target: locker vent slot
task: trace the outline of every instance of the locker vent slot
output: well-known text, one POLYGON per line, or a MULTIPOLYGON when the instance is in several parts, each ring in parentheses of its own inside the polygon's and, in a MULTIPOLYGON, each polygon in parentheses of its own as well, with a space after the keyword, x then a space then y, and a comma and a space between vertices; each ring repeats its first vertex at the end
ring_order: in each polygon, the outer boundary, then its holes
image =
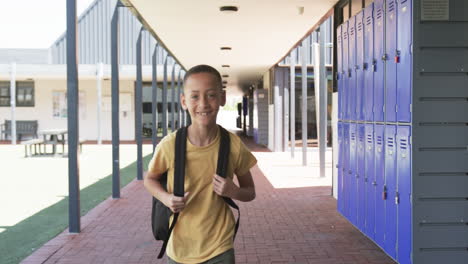
POLYGON ((459 222, 422 222, 418 224, 422 227, 438 227, 455 226, 464 226, 468 225, 468 222, 461 221, 459 222))
POLYGON ((422 122, 418 124, 421 126, 468 126, 468 123, 462 122, 422 122))
POLYGON ((418 100, 423 101, 450 101, 463 102, 468 101, 468 97, 422 97, 418 100))
POLYGON ((420 200, 418 201, 427 202, 438 202, 455 201, 459 201, 457 202, 464 201, 468 201, 468 197, 422 197, 418 199, 420 200))
POLYGON ((468 176, 468 172, 421 172, 423 173, 419 173, 419 176, 468 176))
POLYGON ((372 22, 372 17, 371 16, 367 16, 366 19, 366 25, 370 25, 372 22))
POLYGON ((382 10, 380 7, 377 11, 376 15, 377 19, 383 18, 382 17, 382 10))
POLYGON ((402 0, 400 4, 403 4, 409 0, 402 0))
POLYGON ((390 147, 394 147, 394 138, 389 137, 388 139, 387 137, 387 146, 390 147))
POLYGON ((354 35, 354 31, 355 31, 354 27, 351 27, 350 31, 350 35, 353 36, 354 35))
POLYGON ((466 151, 468 150, 467 147, 422 147, 424 148, 419 148, 419 151, 466 151))
POLYGON ((357 26, 358 30, 358 31, 362 31, 362 24, 360 21, 357 26))
POLYGON ((403 149, 407 149, 408 144, 407 143, 407 139, 400 139, 400 148, 403 149))
POLYGON ((372 135, 367 135, 367 143, 372 143, 372 135))
POLYGON ((468 248, 466 247, 447 247, 445 248, 420 248, 420 251, 423 252, 429 252, 446 251, 468 251, 468 248))
POLYGON ((388 12, 390 12, 394 11, 395 7, 395 3, 394 1, 390 1, 388 4, 388 10, 387 8, 388 12))
POLYGON ((383 141, 381 136, 378 136, 377 139, 377 143, 378 145, 382 145, 382 143, 383 141))
POLYGON ((348 37, 348 33, 346 32, 344 32, 343 37, 345 39, 349 38, 348 37))

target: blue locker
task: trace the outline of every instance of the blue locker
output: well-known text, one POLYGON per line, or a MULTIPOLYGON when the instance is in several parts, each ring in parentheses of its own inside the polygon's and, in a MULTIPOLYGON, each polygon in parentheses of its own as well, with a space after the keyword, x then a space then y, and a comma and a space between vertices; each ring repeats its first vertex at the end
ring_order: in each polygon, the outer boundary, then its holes
POLYGON ((376 188, 375 168, 374 149, 374 124, 366 124, 365 127, 365 187, 365 198, 366 202, 365 223, 365 227, 364 232, 367 236, 373 240, 375 240, 375 210, 376 188))
POLYGON ((399 122, 411 122, 411 105, 412 97, 411 99, 412 84, 411 80, 412 72, 412 56, 411 52, 412 40, 412 0, 398 0, 398 12, 397 19, 398 31, 397 46, 398 52, 397 77, 397 118, 399 122))
POLYGON ((386 148, 385 157, 385 184, 387 191, 387 197, 385 201, 386 205, 385 210, 385 238, 384 249, 392 258, 396 259, 396 243, 397 223, 396 190, 396 153, 396 125, 386 125, 385 130, 385 144, 386 148))
POLYGON ((365 149, 366 137, 365 124, 357 124, 358 130, 357 159, 357 171, 356 175, 357 179, 357 195, 358 199, 357 204, 357 226, 360 230, 364 231, 365 227, 366 203, 366 185, 365 181, 366 177, 365 168, 365 149))
POLYGON ((397 35, 397 5, 396 0, 387 0, 386 5, 386 24, 385 28, 386 32, 385 45, 386 62, 385 89, 385 113, 387 122, 396 122, 396 81, 397 77, 396 75, 396 71, 398 56, 396 49, 397 35))
POLYGON ((355 120, 362 121, 364 120, 363 105, 366 99, 366 95, 364 92, 364 30, 363 19, 364 11, 360 11, 356 16, 356 77, 356 85, 355 116, 355 120))
POLYGON ((344 123, 342 124, 343 132, 343 142, 344 140, 343 149, 343 156, 342 154, 343 163, 342 161, 343 167, 343 215, 348 218, 349 218, 349 180, 350 176, 349 171, 349 123, 344 123))
POLYGON ((376 216, 375 221, 375 240, 378 245, 382 247, 384 246, 385 236, 385 206, 386 204, 384 199, 385 183, 385 146, 384 142, 385 138, 385 125, 376 124, 375 127, 375 175, 376 187, 375 206, 376 204, 375 213, 376 216))
POLYGON ((397 155, 398 195, 399 199, 398 204, 398 221, 397 246, 398 244, 397 253, 397 259, 400 264, 411 264, 412 240, 412 235, 411 198, 411 126, 398 126, 397 131, 397 155))
POLYGON ((384 100, 385 96, 384 91, 384 78, 385 60, 383 59, 385 54, 385 43, 384 24, 385 26, 384 1, 382 0, 375 0, 374 3, 374 54, 376 61, 374 68, 374 102, 373 113, 375 122, 384 122, 384 100))
POLYGON ((356 168, 357 166, 357 124, 352 122, 349 126, 349 134, 350 138, 349 151, 349 220, 355 225, 357 225, 357 201, 358 197, 357 196, 357 180, 356 176, 357 172, 356 168))
POLYGON ((342 81, 342 111, 343 111, 342 115, 344 120, 349 120, 348 111, 348 104, 349 76, 351 73, 349 67, 348 61, 349 55, 349 47, 348 20, 342 24, 342 81))
POLYGON ((337 207, 339 212, 343 214, 343 163, 343 153, 344 147, 343 149, 344 144, 343 137, 343 131, 342 122, 338 122, 338 160, 337 164, 338 178, 338 194, 337 207))
POLYGON ((341 120, 343 119, 343 75, 345 74, 342 74, 343 70, 342 59, 342 47, 343 49, 342 40, 342 25, 339 25, 337 29, 337 72, 338 94, 338 119, 341 120))
POLYGON ((364 80, 364 86, 363 91, 364 95, 363 108, 363 120, 368 121, 373 121, 374 82, 374 71, 376 68, 376 61, 374 55, 374 22, 373 13, 374 4, 372 3, 364 9, 364 62, 363 66, 364 80))
POLYGON ((348 20, 349 43, 348 66, 350 70, 349 74, 348 87, 347 108, 348 120, 356 120, 356 80, 357 82, 356 73, 356 56, 357 58, 356 49, 356 17, 354 16, 348 20))

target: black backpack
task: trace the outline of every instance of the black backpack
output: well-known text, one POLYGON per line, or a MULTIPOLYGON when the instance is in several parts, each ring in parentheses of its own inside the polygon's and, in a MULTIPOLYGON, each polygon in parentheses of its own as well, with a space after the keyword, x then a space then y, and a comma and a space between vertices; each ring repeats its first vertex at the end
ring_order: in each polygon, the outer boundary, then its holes
MULTIPOLYGON (((161 202, 154 197, 152 199, 152 206, 151 221, 153 234, 156 240, 162 240, 163 244, 157 259, 163 258, 170 236, 179 216, 179 213, 175 213, 171 224, 169 227, 169 222, 172 211, 161 202)), ((174 195, 181 197, 184 197, 185 156, 186 150, 187 127, 182 127, 176 132, 174 178, 174 195)), ((219 126, 221 134, 221 140, 219 149, 216 173, 220 176, 225 178, 226 176, 230 150, 230 142, 229 133, 223 128, 219 126)), ((227 197, 222 197, 227 204, 238 211, 238 218, 235 227, 234 240, 239 227, 240 213, 239 208, 233 200, 227 197)), ((164 172, 160 181, 164 189, 167 191, 167 172, 164 172)))

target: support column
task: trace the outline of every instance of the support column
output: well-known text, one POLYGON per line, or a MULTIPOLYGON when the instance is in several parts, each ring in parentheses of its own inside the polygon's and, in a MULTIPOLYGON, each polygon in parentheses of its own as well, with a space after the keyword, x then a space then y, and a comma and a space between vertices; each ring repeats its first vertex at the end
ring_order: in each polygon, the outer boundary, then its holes
POLYGON ((286 151, 288 150, 289 134, 289 118, 290 114, 289 107, 289 92, 288 77, 288 73, 286 67, 283 73, 284 74, 283 78, 284 82, 283 81, 284 90, 283 97, 284 95, 283 101, 282 103, 284 107, 283 110, 283 125, 284 123, 283 132, 283 141, 284 139, 283 145, 284 149, 282 150, 286 151))
POLYGON ((295 154, 295 100, 295 68, 297 49, 293 49, 291 52, 290 59, 290 127, 291 149, 291 157, 294 158, 295 154))
POLYGON ((102 143, 102 93, 102 88, 103 74, 104 76, 103 69, 103 63, 101 62, 97 64, 97 79, 96 77, 97 85, 97 142, 100 146, 102 143))
POLYGON ((307 38, 302 41, 301 53, 302 69, 301 79, 302 77, 302 149, 303 155, 302 162, 303 166, 307 166, 307 108, 307 62, 309 45, 308 38, 307 38))
POLYGON ((16 123, 16 64, 17 63, 13 62, 10 67, 10 96, 11 116, 11 144, 16 146, 17 142, 16 123))
POLYGON ((157 83, 157 53, 159 45, 159 43, 156 43, 153 53, 152 58, 152 135, 153 153, 155 149, 157 144, 158 122, 158 109, 157 96, 158 92, 157 83))
POLYGON ((320 177, 325 177, 325 158, 327 143, 326 144, 327 136, 327 128, 328 124, 327 119, 327 84, 325 64, 325 30, 324 25, 321 25, 319 39, 320 44, 315 43, 314 48, 315 58, 314 75, 317 79, 315 80, 316 94, 316 98, 318 98, 318 102, 316 103, 317 119, 317 130, 319 150, 320 172, 320 177))
POLYGON ((118 33, 119 7, 120 3, 118 0, 114 9, 111 21, 111 82, 112 120, 112 159, 113 163, 112 172, 112 197, 115 199, 120 197, 120 154, 119 143, 120 145, 119 116, 120 112, 119 107, 119 74, 118 41, 119 38, 118 33))
POLYGON ((167 114, 168 110, 167 103, 167 65, 169 57, 168 53, 167 55, 166 53, 166 57, 164 61, 164 74, 163 87, 162 100, 163 102, 162 117, 163 137, 167 135, 168 131, 167 120, 167 114))
POLYGON ((69 233, 80 233, 80 198, 79 177, 78 144, 79 132, 78 105, 78 90, 79 92, 78 79, 77 50, 77 28, 76 5, 76 0, 67 0, 67 65, 67 109, 68 149, 68 169, 69 191, 69 233))
POLYGON ((138 37, 136 45, 136 78, 135 101, 135 131, 137 147, 137 180, 142 180, 143 178, 142 141, 142 89, 142 50, 141 43, 142 33, 144 29, 141 27, 138 37))

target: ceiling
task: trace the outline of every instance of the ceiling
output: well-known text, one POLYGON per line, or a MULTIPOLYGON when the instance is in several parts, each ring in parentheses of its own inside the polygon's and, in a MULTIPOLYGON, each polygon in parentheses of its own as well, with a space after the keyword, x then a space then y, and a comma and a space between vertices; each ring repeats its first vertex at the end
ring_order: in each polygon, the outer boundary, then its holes
POLYGON ((133 6, 133 10, 167 48, 186 69, 199 64, 208 64, 218 69, 222 73, 230 76, 222 79, 227 80, 227 87, 231 92, 252 81, 261 79, 263 75, 270 67, 276 63, 330 11, 338 0, 199 0, 195 1, 183 0, 123 0, 124 5, 133 6), (239 11, 232 13, 220 12, 220 6, 237 6, 239 11), (231 47, 231 50, 220 50, 223 46, 231 47), (230 64, 229 68, 221 67, 230 64))

